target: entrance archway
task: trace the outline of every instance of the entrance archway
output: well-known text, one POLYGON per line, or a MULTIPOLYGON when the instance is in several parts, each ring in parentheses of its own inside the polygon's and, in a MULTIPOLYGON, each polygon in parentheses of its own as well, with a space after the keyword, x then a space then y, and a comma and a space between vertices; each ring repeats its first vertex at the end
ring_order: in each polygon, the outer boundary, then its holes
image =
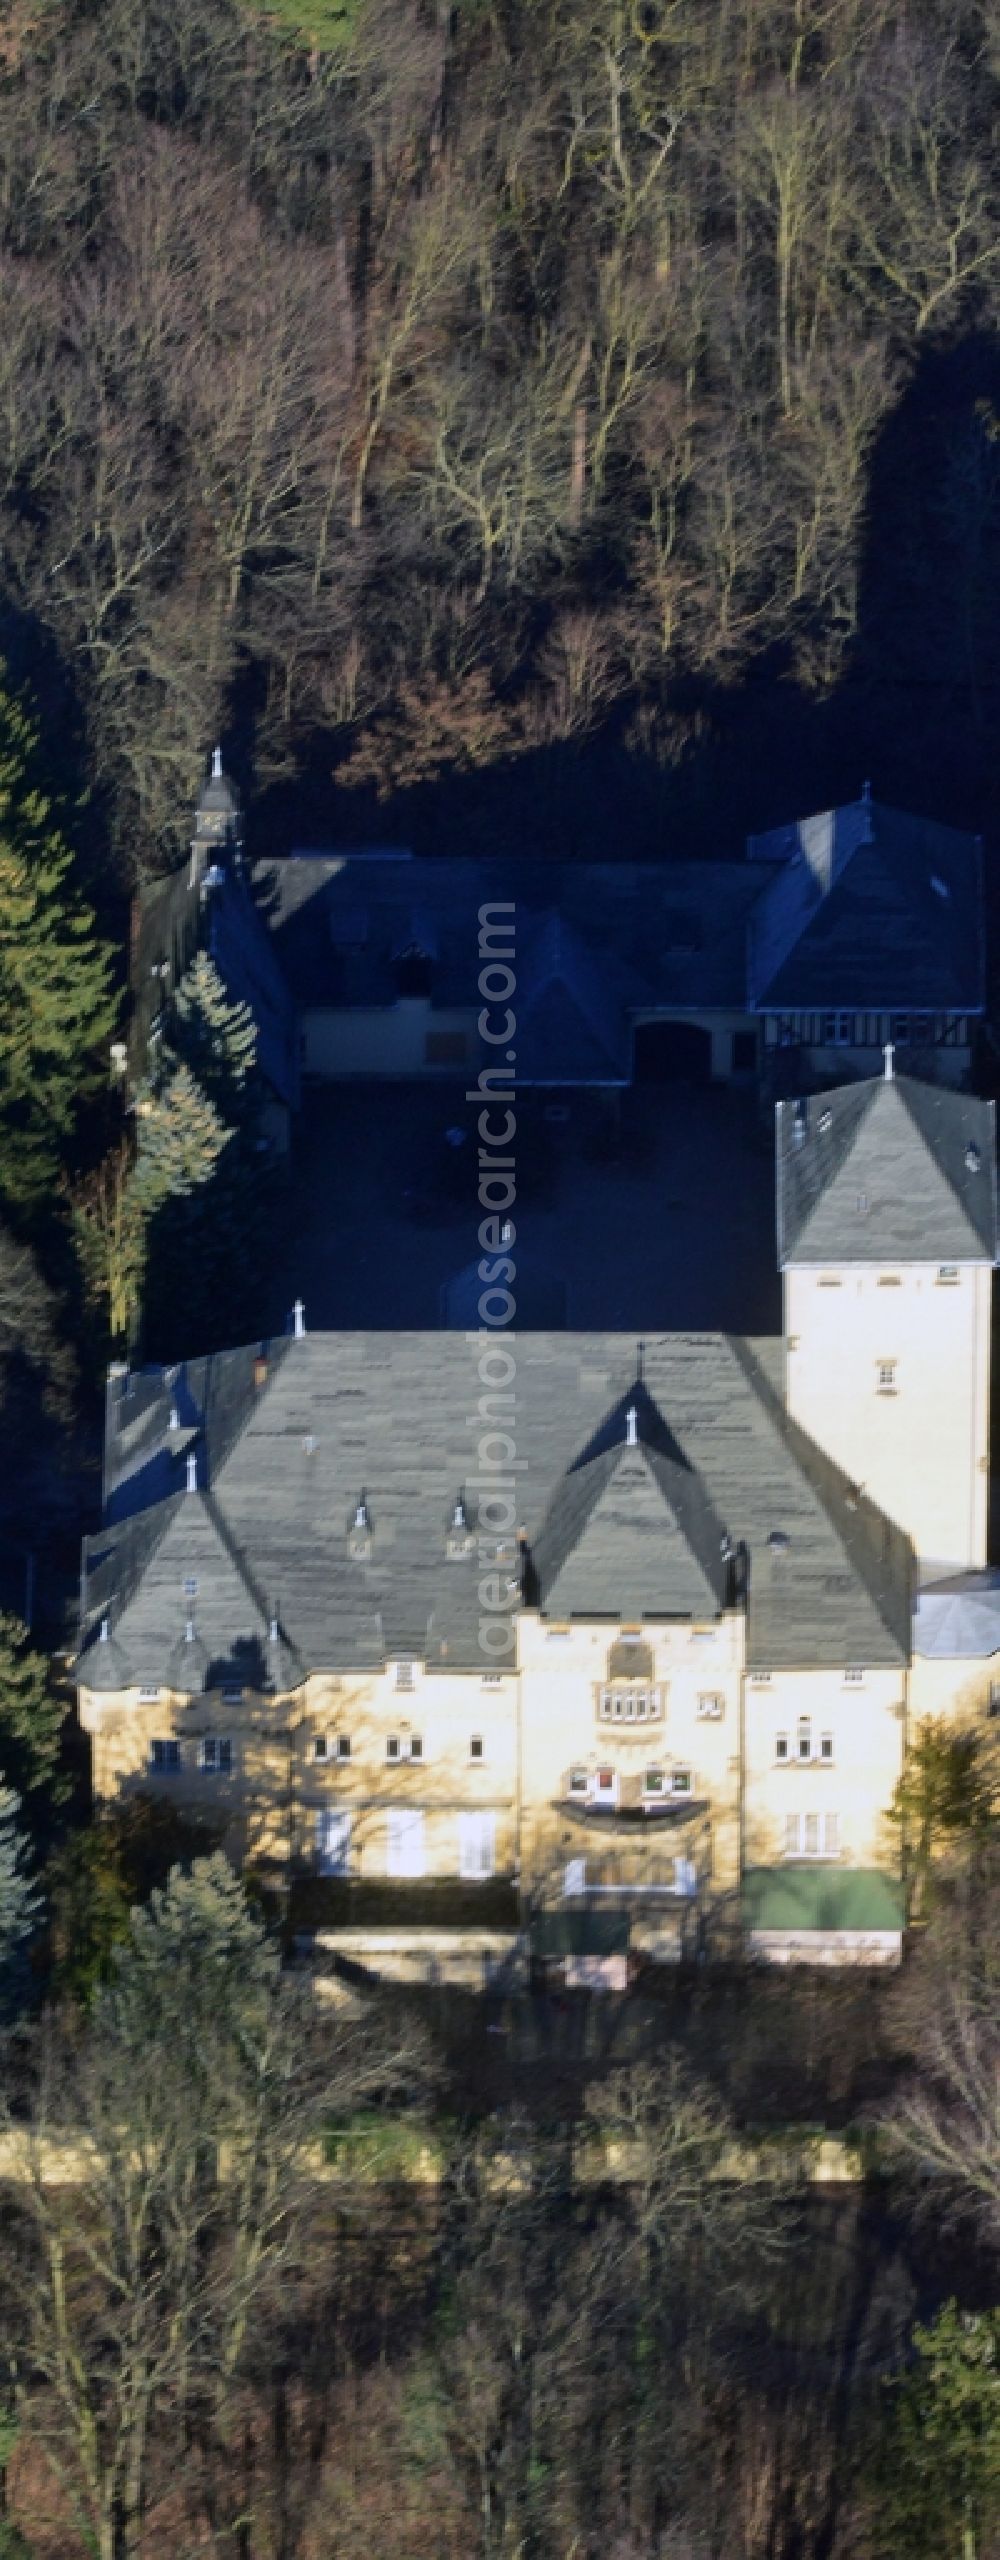
POLYGON ((711 1033, 701 1025, 680 1021, 654 1021, 637 1025, 634 1034, 634 1081, 640 1084, 664 1084, 681 1081, 703 1084, 710 1082, 712 1066, 711 1033))

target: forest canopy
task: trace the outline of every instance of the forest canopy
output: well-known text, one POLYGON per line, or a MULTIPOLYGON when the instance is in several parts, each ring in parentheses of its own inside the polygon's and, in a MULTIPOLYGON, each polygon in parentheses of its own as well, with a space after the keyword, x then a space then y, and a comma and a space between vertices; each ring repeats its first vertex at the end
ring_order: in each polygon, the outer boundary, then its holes
POLYGON ((993 339, 1000 271, 995 138, 1000 42, 998 0, 602 0, 273 0, 17 0, 0 54, 0 523, 7 605, 75 670, 93 770, 109 796, 122 878, 175 860, 205 745, 240 695, 261 778, 294 774, 306 740, 329 739, 328 769, 381 790, 617 725, 625 742, 669 761, 689 704, 767 663, 821 697, 865 654, 887 681, 952 697, 981 721, 1000 675, 992 598, 1000 522, 1000 457, 990 396, 959 398, 936 453, 922 517, 891 524, 893 611, 862 631, 869 475, 879 438, 929 353, 993 339))

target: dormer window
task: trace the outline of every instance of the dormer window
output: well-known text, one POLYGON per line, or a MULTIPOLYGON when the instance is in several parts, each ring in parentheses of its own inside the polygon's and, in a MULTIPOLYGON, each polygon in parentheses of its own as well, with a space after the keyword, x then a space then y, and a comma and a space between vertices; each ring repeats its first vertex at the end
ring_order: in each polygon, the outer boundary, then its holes
POLYGON ((446 1554, 449 1559, 462 1559, 472 1551, 474 1542, 463 1494, 460 1491, 453 1506, 446 1535, 446 1554))
POLYGON ((372 1521, 366 1495, 363 1491, 354 1512, 348 1540, 350 1556, 357 1561, 370 1558, 372 1547, 372 1521))

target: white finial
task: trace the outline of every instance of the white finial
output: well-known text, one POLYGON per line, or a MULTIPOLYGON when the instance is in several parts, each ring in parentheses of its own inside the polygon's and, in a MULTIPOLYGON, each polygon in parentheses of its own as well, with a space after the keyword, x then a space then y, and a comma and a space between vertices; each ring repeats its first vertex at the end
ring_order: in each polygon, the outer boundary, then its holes
POLYGON ((884 1061, 884 1079, 887 1083, 893 1080, 894 1043, 889 1042, 884 1045, 883 1053, 884 1061))
POLYGON ((185 1641, 189 1644, 193 1643, 195 1639, 195 1627, 193 1618, 189 1616, 186 1620, 185 1629, 185 1641))
POLYGON ((304 1307, 303 1301, 299 1298, 294 1302, 293 1313, 293 1330, 294 1338, 303 1338, 305 1334, 304 1307))
POLYGON ((169 1428, 171 1432, 179 1431, 180 1425, 179 1410, 176 1404, 172 1404, 170 1409, 169 1424, 169 1428))
POLYGON ((221 745, 216 745, 213 754, 212 771, 213 779, 218 779, 222 777, 222 760, 221 745))
POLYGON ((638 1414, 635 1406, 631 1405, 627 1411, 626 1420, 626 1446, 636 1446, 638 1441, 638 1414))
POLYGON ((278 1621, 276 1616, 272 1616, 270 1620, 269 1629, 269 1639, 272 1644, 278 1643, 278 1621))
POLYGON ((103 1644, 108 1642, 110 1633, 110 1619, 105 1615, 101 1620, 100 1625, 100 1640, 103 1644))
POLYGON ((193 1449, 188 1452, 186 1464, 187 1476, 186 1488, 189 1493, 198 1490, 197 1455, 193 1449))

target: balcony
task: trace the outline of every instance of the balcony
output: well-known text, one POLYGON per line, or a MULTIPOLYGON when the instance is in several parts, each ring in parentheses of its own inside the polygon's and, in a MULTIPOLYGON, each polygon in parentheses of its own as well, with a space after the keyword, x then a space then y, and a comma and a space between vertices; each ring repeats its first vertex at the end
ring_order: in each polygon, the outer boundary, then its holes
POLYGON ((554 1811, 589 1824, 623 1822, 629 1827, 683 1821, 707 1812, 709 1799, 702 1782, 691 1769, 659 1769, 626 1773, 612 1770, 581 1769, 567 1771, 560 1795, 554 1801, 554 1811))

